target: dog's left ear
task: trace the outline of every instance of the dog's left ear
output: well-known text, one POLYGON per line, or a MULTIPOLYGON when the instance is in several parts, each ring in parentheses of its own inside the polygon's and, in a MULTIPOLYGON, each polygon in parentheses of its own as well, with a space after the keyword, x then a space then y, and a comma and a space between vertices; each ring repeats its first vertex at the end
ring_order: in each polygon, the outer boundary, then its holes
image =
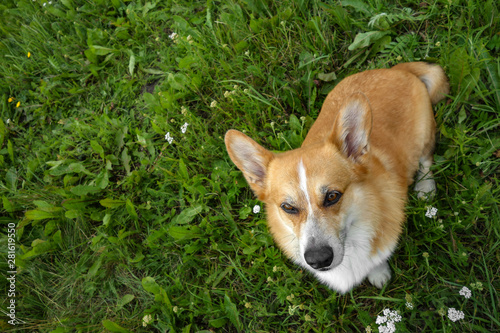
POLYGON ((367 153, 369 149, 369 140, 372 124, 372 114, 370 105, 367 97, 361 93, 357 93, 350 96, 340 110, 335 121, 332 133, 330 139, 340 150, 346 157, 351 158, 354 162, 359 162, 360 157, 367 153))

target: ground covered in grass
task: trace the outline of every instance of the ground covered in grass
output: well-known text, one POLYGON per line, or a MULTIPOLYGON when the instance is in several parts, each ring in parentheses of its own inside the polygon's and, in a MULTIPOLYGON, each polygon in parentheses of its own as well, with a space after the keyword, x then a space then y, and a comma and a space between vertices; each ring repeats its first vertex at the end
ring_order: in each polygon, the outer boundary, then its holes
POLYGON ((496 0, 397 1, 235 0, 227 1, 147 0, 3 0, 0 6, 0 168, 1 275, 9 278, 9 244, 15 244, 15 297, 10 294, 13 280, 1 279, 1 306, 0 331, 80 332, 95 331, 126 332, 178 331, 187 332, 383 332, 390 320, 399 332, 492 332, 500 329, 499 310, 500 213, 499 209, 500 121, 500 13, 496 0), (430 203, 409 198, 406 227, 391 263, 394 279, 381 291, 365 283, 344 297, 332 292, 286 259, 268 233, 263 210, 256 214, 252 208, 259 204, 224 151, 223 135, 230 128, 238 128, 276 152, 300 146, 326 95, 343 77, 363 70, 419 60, 442 64, 451 82, 451 94, 435 108, 439 130, 434 169, 439 193, 430 203), (15 300, 15 325, 9 324, 8 307, 15 300))

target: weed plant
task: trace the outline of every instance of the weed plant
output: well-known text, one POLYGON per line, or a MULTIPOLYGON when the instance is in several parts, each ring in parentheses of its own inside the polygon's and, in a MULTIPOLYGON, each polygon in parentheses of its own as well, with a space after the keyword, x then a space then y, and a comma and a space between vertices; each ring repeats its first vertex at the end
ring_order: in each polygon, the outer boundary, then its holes
MULTIPOLYGON (((16 325, 9 324, 8 309, 12 297, 1 297, 0 331, 45 332, 354 332, 486 332, 500 331, 500 212, 499 208, 500 122, 500 13, 496 0, 379 1, 257 0, 202 1, 190 0, 3 0, 0 6, 0 188, 1 200, 0 272, 8 277, 8 226, 14 224, 17 273, 15 277, 16 325), (223 137, 228 128, 238 128, 275 152, 299 147, 329 91, 345 76, 368 69, 388 67, 406 61, 438 62, 450 77, 451 93, 435 110, 438 128, 434 170, 438 195, 428 203, 409 196, 407 220, 399 246, 390 262, 394 277, 381 291, 365 283, 342 297, 290 262, 277 248, 267 229, 264 211, 225 152, 223 137)), ((9 293, 10 280, 0 279, 1 295, 9 293)))

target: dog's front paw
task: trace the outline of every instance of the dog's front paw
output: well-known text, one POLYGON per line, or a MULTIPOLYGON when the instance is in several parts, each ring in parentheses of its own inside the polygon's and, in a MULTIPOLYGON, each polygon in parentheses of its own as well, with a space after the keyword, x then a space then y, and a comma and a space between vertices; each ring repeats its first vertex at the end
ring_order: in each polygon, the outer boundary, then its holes
POLYGON ((391 272, 389 266, 387 262, 384 262, 378 266, 375 267, 368 275, 368 279, 371 284, 380 289, 390 280, 391 276, 391 272))
POLYGON ((423 179, 419 181, 415 184, 414 191, 417 192, 417 197, 420 199, 429 199, 433 197, 436 191, 436 185, 435 181, 431 178, 426 178, 428 179, 423 179))

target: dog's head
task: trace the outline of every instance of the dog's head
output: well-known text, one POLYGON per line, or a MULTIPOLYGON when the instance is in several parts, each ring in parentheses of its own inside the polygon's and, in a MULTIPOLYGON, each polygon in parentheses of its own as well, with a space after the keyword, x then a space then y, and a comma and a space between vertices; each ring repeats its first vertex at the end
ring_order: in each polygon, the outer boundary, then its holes
POLYGON ((321 272, 329 270, 342 263, 344 256, 344 244, 352 224, 365 204, 360 195, 360 184, 366 175, 369 156, 369 138, 371 127, 371 112, 367 100, 362 96, 353 96, 339 111, 335 121, 320 140, 297 149, 282 153, 273 153, 265 149, 243 133, 233 130, 227 132, 225 142, 230 158, 243 173, 250 186, 258 198, 266 204, 269 225, 275 239, 288 256, 297 263, 313 271, 321 272))

